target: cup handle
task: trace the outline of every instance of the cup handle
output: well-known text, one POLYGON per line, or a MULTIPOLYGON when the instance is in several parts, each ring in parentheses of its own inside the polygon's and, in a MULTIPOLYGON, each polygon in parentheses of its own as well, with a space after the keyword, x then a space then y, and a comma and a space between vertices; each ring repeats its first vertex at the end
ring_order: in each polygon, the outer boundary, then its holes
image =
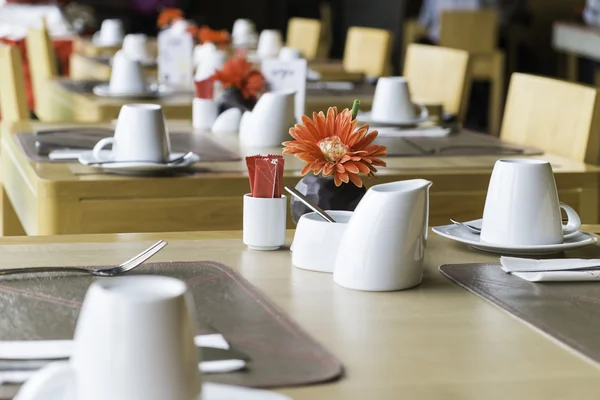
POLYGON ((579 216, 575 210, 571 207, 563 203, 560 203, 560 208, 566 212, 568 219, 567 223, 564 225, 562 225, 563 234, 570 234, 578 231, 581 226, 581 221, 579 216))
POLYGON ((109 137, 101 139, 94 147, 93 150, 93 156, 97 161, 100 157, 100 151, 102 151, 106 146, 110 144, 112 145, 116 142, 115 141, 114 137, 109 137))
POLYGON ((422 104, 415 104, 420 108, 421 112, 419 118, 422 119, 428 119, 429 117, 429 112, 426 106, 422 104))
POLYGON ((60 361, 51 363, 45 366, 28 379, 20 389, 14 400, 40 400, 47 399, 48 393, 51 389, 50 388, 58 382, 64 382, 64 377, 71 380, 73 377, 73 370, 70 363, 67 361, 60 361))

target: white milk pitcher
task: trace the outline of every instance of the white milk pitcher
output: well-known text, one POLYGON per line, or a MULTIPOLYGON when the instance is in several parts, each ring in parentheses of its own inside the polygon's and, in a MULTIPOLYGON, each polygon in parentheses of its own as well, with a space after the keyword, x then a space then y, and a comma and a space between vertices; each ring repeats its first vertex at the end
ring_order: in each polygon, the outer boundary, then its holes
POLYGON ((422 278, 424 256, 427 236, 429 209, 429 192, 432 182, 422 179, 416 179, 377 185, 370 188, 360 202, 349 222, 339 247, 334 270, 334 281, 341 286, 352 289, 368 291, 393 291, 406 289, 419 285, 422 278))

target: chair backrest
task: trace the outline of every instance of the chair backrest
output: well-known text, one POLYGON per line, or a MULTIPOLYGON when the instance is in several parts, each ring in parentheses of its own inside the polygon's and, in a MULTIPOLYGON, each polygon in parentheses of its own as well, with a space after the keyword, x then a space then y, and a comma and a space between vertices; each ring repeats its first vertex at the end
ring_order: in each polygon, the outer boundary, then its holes
POLYGON ((504 140, 519 144, 533 146, 554 154, 591 164, 597 164, 600 151, 600 104, 598 88, 591 87, 550 78, 518 73, 514 73, 511 78, 504 114, 500 136, 504 140))
POLYGON ((416 44, 410 44, 405 55, 403 74, 408 80, 411 92, 415 100, 442 104, 445 112, 456 115, 459 122, 463 122, 466 115, 470 91, 469 66, 469 53, 464 50, 451 49, 442 47, 416 44))
POLYGON ((315 19, 297 18, 291 18, 288 23, 286 41, 286 45, 300 51, 307 60, 312 60, 317 58, 319 47, 322 24, 321 21, 315 19))
POLYGON ((15 122, 29 119, 29 113, 27 101, 23 65, 21 53, 18 47, 4 44, 0 44, 0 112, 3 121, 15 122))
POLYGON ((333 43, 333 13, 332 8, 330 3, 326 2, 321 2, 319 6, 320 13, 321 29, 319 41, 319 47, 318 52, 316 58, 321 59, 328 59, 330 55, 331 48, 333 43))
POLYGON ((343 67, 348 72, 358 72, 363 73, 368 76, 377 77, 385 76, 389 74, 391 67, 392 35, 389 31, 375 28, 357 27, 350 27, 347 34, 343 60, 343 67))
POLYGON ((57 60, 45 22, 43 22, 41 28, 29 28, 26 40, 27 55, 31 81, 37 112, 48 104, 46 100, 47 90, 46 92, 47 81, 57 76, 57 60))
POLYGON ((487 9, 489 10, 477 10, 443 11, 440 20, 440 35, 439 44, 444 47, 459 49, 465 50, 472 54, 489 54, 497 50, 499 29, 498 14, 495 10, 487 9))

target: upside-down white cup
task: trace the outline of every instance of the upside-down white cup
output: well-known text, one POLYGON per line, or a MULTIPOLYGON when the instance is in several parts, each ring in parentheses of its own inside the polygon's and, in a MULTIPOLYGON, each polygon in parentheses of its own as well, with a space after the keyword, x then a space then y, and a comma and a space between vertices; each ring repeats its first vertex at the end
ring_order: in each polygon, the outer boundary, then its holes
POLYGON ((122 50, 126 55, 129 58, 136 61, 145 62, 151 61, 152 59, 148 48, 147 37, 145 34, 127 34, 123 40, 122 50))
POLYGON ((107 19, 102 22, 100 30, 96 32, 93 36, 93 41, 96 45, 105 46, 117 46, 121 44, 123 40, 124 36, 124 29, 122 21, 118 19, 107 19))
POLYGON ((407 79, 403 77, 380 77, 377 82, 372 105, 371 116, 372 122, 389 123, 396 123, 400 124, 413 122, 418 117, 426 118, 428 114, 427 108, 421 105, 417 107, 412 101, 407 79), (416 107, 421 109, 421 114, 417 116, 416 107))
POLYGON ((122 50, 119 50, 114 56, 109 83, 109 89, 112 94, 136 94, 145 93, 147 90, 147 85, 146 80, 141 63, 138 61, 131 58, 122 50))
POLYGON ((168 161, 170 153, 170 142, 161 105, 151 104, 128 104, 122 106, 116 124, 114 136, 102 139, 95 145, 93 152, 96 159, 101 159, 100 151, 110 144, 112 145, 112 161, 139 161, 163 163, 168 161))
POLYGON ((277 58, 282 47, 282 40, 281 33, 277 30, 263 30, 259 36, 257 48, 257 53, 260 58, 277 58))
POLYGON ((285 242, 286 233, 287 199, 284 194, 279 198, 256 198, 246 193, 243 203, 243 241, 250 249, 255 250, 271 251, 279 249, 285 242))
POLYGON ((559 203, 558 194, 552 168, 549 162, 540 160, 522 159, 503 159, 496 162, 493 170, 488 189, 484 210, 481 233, 481 241, 501 245, 515 246, 561 244, 564 240, 564 235, 575 232, 580 228, 581 222, 579 217, 575 210, 568 205, 559 203), (568 217, 567 225, 562 224, 561 208, 565 211, 568 217))
POLYGON ((279 59, 283 61, 291 61, 302 58, 302 54, 301 53, 298 49, 290 47, 282 47, 279 52, 279 59))
POLYGON ((58 380, 66 381, 66 400, 195 400, 200 396, 202 379, 199 369, 198 352, 194 342, 194 335, 197 328, 193 303, 185 283, 173 278, 161 276, 126 276, 100 279, 91 285, 85 297, 75 331, 73 352, 70 361, 54 363, 39 372, 26 383, 19 395, 24 399, 35 399, 36 390, 46 392, 48 384, 58 380))
POLYGON ((231 33, 233 46, 246 46, 251 45, 255 42, 256 30, 255 26, 253 22, 247 19, 238 19, 233 23, 232 34, 231 33))
POLYGON ((217 118, 218 114, 218 106, 216 102, 211 99, 194 98, 193 101, 192 118, 193 128, 200 130, 210 130, 217 118))
POLYGON ((295 109, 295 91, 272 91, 265 93, 260 97, 253 110, 245 112, 240 123, 240 140, 241 144, 247 147, 255 147, 259 148, 270 147, 278 147, 283 142, 290 139, 289 133, 289 129, 295 125, 296 121, 294 113, 295 109))

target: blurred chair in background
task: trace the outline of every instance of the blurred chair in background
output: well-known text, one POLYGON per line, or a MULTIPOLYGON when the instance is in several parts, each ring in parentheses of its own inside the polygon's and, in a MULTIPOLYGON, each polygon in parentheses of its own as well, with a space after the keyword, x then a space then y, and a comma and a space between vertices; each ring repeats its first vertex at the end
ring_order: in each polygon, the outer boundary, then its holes
POLYGON ((3 121, 8 122, 15 122, 29 120, 29 111, 27 102, 23 64, 19 47, 4 44, 0 44, 0 113, 3 121))
POLYGON ((304 58, 308 60, 312 60, 316 59, 319 53, 319 48, 321 36, 322 25, 321 21, 315 19, 299 18, 294 17, 289 20, 286 38, 286 46, 294 48, 300 51, 304 58))
POLYGON ((369 77, 378 77, 390 75, 391 69, 392 34, 389 31, 381 29, 361 27, 352 27, 348 29, 343 60, 343 67, 345 71, 363 73, 369 77))

